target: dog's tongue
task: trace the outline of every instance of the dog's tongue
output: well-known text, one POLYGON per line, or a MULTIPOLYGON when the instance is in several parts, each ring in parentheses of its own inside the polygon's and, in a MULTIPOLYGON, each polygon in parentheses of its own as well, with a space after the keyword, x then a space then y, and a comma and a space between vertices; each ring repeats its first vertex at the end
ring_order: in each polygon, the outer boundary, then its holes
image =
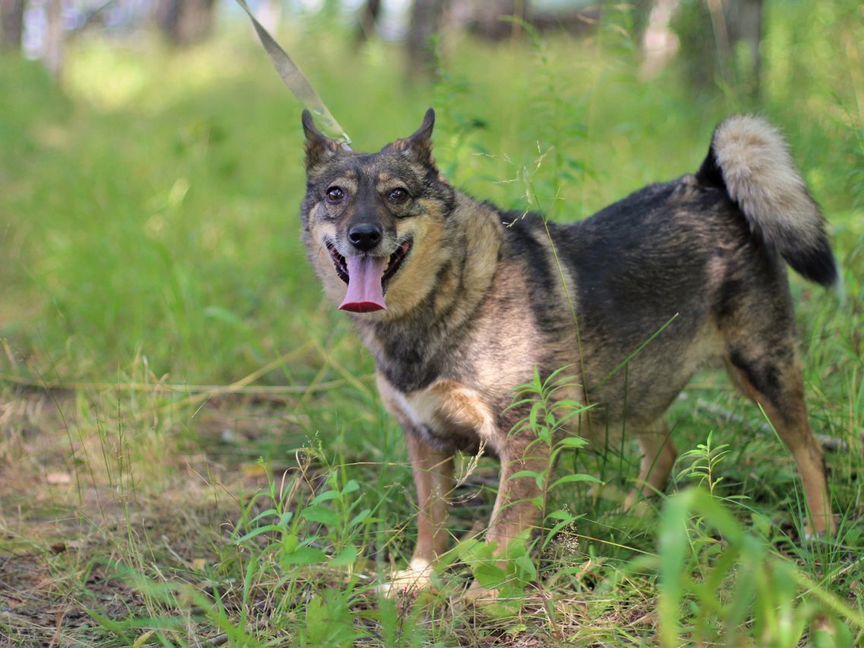
POLYGON ((386 309, 382 285, 382 278, 385 268, 386 258, 367 256, 350 256, 346 258, 349 277, 348 288, 344 299, 339 308, 346 311, 362 313, 386 309))

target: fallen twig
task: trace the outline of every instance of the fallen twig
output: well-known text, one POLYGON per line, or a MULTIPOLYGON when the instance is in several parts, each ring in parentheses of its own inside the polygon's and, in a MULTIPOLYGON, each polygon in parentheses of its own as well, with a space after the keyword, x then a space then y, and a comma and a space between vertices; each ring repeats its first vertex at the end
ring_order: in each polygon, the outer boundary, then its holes
POLYGON ((190 395, 205 393, 224 393, 257 396, 262 398, 304 394, 311 391, 322 391, 346 384, 345 380, 339 379, 307 385, 273 386, 249 386, 237 387, 230 385, 208 385, 173 383, 120 383, 80 381, 72 382, 37 383, 28 378, 4 374, 0 374, 0 381, 30 391, 59 391, 64 392, 91 391, 144 392, 166 392, 190 395))

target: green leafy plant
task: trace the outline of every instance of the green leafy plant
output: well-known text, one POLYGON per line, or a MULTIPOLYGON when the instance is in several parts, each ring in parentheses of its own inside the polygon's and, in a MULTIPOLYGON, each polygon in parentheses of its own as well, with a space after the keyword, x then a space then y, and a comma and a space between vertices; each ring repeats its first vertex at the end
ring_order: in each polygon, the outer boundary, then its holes
POLYGON ((535 438, 525 451, 528 455, 536 445, 541 444, 548 449, 549 461, 542 471, 523 470, 512 474, 511 479, 533 478, 542 494, 532 503, 545 513, 545 519, 553 525, 544 533, 542 546, 546 547, 563 529, 573 524, 578 518, 563 507, 550 512, 545 511, 549 493, 568 484, 584 483, 601 484, 600 480, 590 475, 576 472, 576 453, 587 445, 587 441, 572 434, 572 429, 578 429, 579 421, 591 408, 566 396, 572 393, 576 384, 573 377, 565 373, 570 368, 564 367, 543 378, 536 368, 533 380, 519 387, 512 409, 527 409, 528 414, 514 426, 511 435, 529 434, 535 438), (572 473, 554 479, 554 469, 559 463, 568 463, 573 469, 572 473))
POLYGON ((810 628, 812 642, 822 646, 853 645, 850 625, 864 630, 864 615, 813 581, 789 560, 772 553, 763 540, 747 531, 720 500, 701 488, 682 491, 669 499, 661 515, 657 564, 660 577, 658 604, 660 639, 663 646, 679 646, 686 643, 738 646, 749 636, 759 645, 797 646, 810 628))
POLYGON ((715 445, 713 441, 713 432, 709 432, 705 443, 698 443, 695 448, 683 453, 678 461, 685 462, 690 461, 689 465, 680 471, 677 477, 678 480, 687 479, 694 481, 700 486, 706 486, 709 492, 713 496, 717 495, 717 488, 724 478, 718 475, 718 468, 729 453, 729 444, 715 445))
POLYGON ((332 465, 327 466, 325 488, 306 501, 298 501, 297 494, 300 481, 313 458, 327 462, 325 452, 306 448, 296 453, 300 461, 300 473, 290 478, 284 477, 278 484, 271 476, 269 480, 269 499, 273 502, 273 506, 246 520, 258 497, 253 498, 247 506, 244 515, 234 532, 234 543, 243 545, 265 534, 275 534, 278 540, 279 561, 285 571, 301 566, 326 564, 332 568, 352 568, 359 555, 359 549, 355 542, 371 520, 371 508, 361 508, 363 499, 356 497, 360 488, 358 481, 346 477, 344 470, 332 465), (323 547, 331 548, 329 554, 323 547))
MULTIPOLYGON (((601 483, 595 477, 575 472, 558 478, 554 478, 554 469, 559 462, 571 458, 575 467, 575 453, 587 444, 585 440, 572 434, 572 430, 589 408, 567 397, 574 387, 573 379, 565 373, 566 368, 562 368, 544 378, 536 369, 532 381, 519 387, 511 409, 528 412, 512 429, 510 435, 530 435, 534 440, 524 449, 527 455, 538 445, 545 446, 549 460, 541 470, 521 470, 511 475, 510 479, 533 479, 541 493, 531 503, 544 514, 544 532, 540 540, 544 549, 564 529, 572 525, 579 518, 563 507, 546 513, 546 503, 550 493, 567 485, 578 483, 601 483)), ((463 541, 457 548, 456 555, 470 567, 473 576, 483 588, 498 591, 498 596, 493 608, 496 614, 503 616, 516 614, 521 607, 528 586, 536 582, 538 574, 531 554, 538 541, 530 539, 530 531, 526 531, 521 537, 510 542, 505 552, 499 554, 494 544, 482 543, 474 539, 463 541)))

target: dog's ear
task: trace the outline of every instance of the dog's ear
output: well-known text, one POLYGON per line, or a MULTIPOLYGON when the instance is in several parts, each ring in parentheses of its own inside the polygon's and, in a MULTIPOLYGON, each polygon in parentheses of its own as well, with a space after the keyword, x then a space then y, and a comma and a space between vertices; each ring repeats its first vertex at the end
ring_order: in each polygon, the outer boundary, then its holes
POLYGON ((341 148, 338 142, 327 137, 316 128, 312 115, 309 110, 304 110, 302 114, 302 123, 306 141, 305 152, 306 150, 306 169, 309 170, 335 157, 341 148))
POLYGON ((435 121, 435 114, 434 109, 430 108, 426 111, 422 124, 419 129, 413 134, 407 138, 398 140, 392 145, 395 150, 412 157, 425 165, 434 166, 434 161, 432 157, 432 142, 431 138, 435 121))

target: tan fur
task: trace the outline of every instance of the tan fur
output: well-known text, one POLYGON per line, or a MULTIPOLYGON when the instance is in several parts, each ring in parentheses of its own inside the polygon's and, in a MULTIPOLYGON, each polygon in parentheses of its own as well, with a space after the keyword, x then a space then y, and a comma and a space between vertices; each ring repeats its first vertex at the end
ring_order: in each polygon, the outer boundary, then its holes
POLYGON ((746 373, 733 366, 727 366, 734 384, 748 397, 762 407, 782 440, 790 450, 797 465, 803 484, 813 530, 818 536, 834 532, 835 527, 828 488, 823 453, 809 426, 800 365, 796 353, 791 362, 784 367, 779 378, 788 397, 789 407, 782 410, 753 383, 746 373))
POLYGON ((314 220, 311 226, 311 237, 316 243, 314 250, 310 251, 310 258, 316 273, 319 277, 328 299, 332 302, 338 304, 344 299, 347 287, 333 271, 333 264, 329 253, 324 244, 324 239, 335 238, 337 229, 334 223, 318 218, 318 212, 323 207, 317 204, 313 209, 314 220))
POLYGON ((400 317, 410 310, 433 289, 437 271, 447 258, 446 252, 443 248, 444 234, 444 226, 442 214, 434 212, 435 205, 426 206, 428 218, 400 221, 397 225, 398 238, 410 234, 414 239, 413 249, 400 271, 394 278, 387 295, 388 310, 380 313, 380 319, 391 319, 400 317))

